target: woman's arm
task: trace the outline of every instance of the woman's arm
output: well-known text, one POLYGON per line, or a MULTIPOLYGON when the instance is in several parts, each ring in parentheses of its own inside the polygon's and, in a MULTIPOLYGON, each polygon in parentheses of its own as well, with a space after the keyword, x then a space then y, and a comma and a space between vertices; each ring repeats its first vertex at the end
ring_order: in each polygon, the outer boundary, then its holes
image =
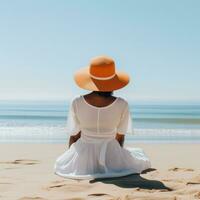
POLYGON ((124 141, 125 136, 121 134, 117 133, 115 138, 119 143, 121 147, 123 147, 124 141))
POLYGON ((78 134, 70 136, 69 143, 69 147, 79 139, 81 135, 81 130, 78 134))

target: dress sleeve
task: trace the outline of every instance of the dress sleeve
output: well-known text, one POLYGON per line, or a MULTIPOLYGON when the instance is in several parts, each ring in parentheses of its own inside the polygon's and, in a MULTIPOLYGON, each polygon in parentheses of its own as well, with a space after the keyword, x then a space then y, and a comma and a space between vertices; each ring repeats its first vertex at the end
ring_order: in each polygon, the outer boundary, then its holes
POLYGON ((126 103, 123 113, 122 113, 120 121, 117 127, 117 133, 124 135, 127 134, 133 134, 133 128, 131 114, 129 110, 129 106, 127 102, 126 103))
POLYGON ((77 110, 76 101, 75 103, 76 99, 75 99, 71 101, 69 105, 69 108, 67 120, 67 129, 66 127, 68 135, 71 136, 78 134, 80 131, 80 124, 77 118, 76 112, 77 110))

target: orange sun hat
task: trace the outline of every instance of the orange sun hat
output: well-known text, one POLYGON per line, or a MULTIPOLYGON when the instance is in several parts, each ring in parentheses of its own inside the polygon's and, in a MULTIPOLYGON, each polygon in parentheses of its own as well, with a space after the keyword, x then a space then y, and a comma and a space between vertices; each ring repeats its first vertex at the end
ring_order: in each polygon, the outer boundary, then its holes
POLYGON ((103 92, 117 90, 124 87, 128 84, 130 79, 128 74, 124 72, 120 72, 115 69, 115 63, 113 59, 107 56, 100 56, 93 58, 90 63, 89 66, 79 69, 74 75, 74 79, 77 85, 81 88, 92 91, 105 91, 103 92))

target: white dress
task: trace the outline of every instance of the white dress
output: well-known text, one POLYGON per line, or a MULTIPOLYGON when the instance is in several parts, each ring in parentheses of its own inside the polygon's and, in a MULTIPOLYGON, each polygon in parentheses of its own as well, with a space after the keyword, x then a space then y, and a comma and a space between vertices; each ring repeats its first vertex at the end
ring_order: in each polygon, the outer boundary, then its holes
POLYGON ((61 155, 57 159, 55 163, 55 173, 63 177, 77 179, 105 178, 108 177, 119 177, 134 173, 140 173, 151 166, 150 161, 141 148, 132 148, 131 152, 126 149, 121 147, 115 137, 116 133, 123 134, 127 134, 132 132, 132 125, 128 102, 121 97, 117 97, 115 101, 109 105, 104 107, 97 107, 88 103, 82 95, 73 99, 71 104, 67 122, 68 134, 75 135, 81 130, 81 137, 74 143, 61 155))

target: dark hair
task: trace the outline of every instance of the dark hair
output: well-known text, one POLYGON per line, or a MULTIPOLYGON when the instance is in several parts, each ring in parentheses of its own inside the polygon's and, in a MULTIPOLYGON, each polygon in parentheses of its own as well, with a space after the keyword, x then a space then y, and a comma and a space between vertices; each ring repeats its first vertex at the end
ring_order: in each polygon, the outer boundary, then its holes
POLYGON ((93 93, 94 93, 101 96, 105 97, 109 97, 113 95, 113 91, 108 91, 104 92, 100 91, 93 91, 93 93))

